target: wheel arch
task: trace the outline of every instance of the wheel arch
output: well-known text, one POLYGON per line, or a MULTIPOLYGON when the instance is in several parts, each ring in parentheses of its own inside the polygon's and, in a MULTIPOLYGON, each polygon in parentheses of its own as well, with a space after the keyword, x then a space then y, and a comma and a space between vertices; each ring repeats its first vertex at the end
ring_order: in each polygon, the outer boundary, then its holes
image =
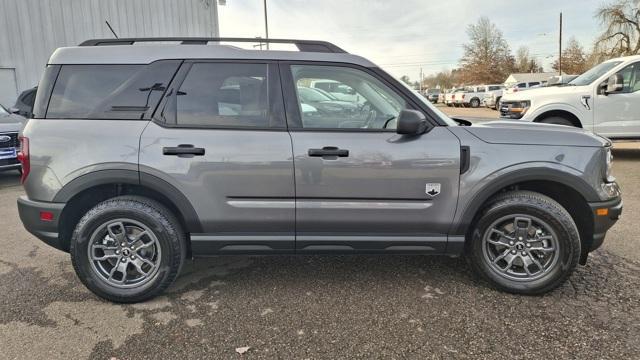
POLYGON ((65 206, 60 216, 59 231, 59 240, 68 252, 70 239, 76 224, 89 209, 99 203, 110 198, 122 195, 139 195, 153 199, 161 203, 174 212, 186 232, 202 232, 202 228, 195 210, 184 194, 167 182, 155 176, 131 170, 100 170, 78 177, 67 184, 54 196, 54 202, 65 203, 65 206))
POLYGON ((593 217, 588 201, 600 201, 598 194, 580 177, 558 170, 541 168, 536 170, 525 169, 504 174, 479 190, 463 211, 459 222, 454 228, 453 235, 464 236, 466 243, 470 238, 470 233, 483 210, 491 199, 503 192, 511 190, 528 190, 537 192, 550 197, 562 205, 571 215, 578 228, 583 245, 581 259, 582 264, 585 260, 593 239, 593 217))
POLYGON ((576 127, 583 128, 583 125, 577 115, 570 111, 566 110, 556 109, 558 110, 549 110, 544 112, 540 114, 535 118, 533 122, 540 122, 547 118, 554 117, 560 117, 564 118, 568 120, 576 127))

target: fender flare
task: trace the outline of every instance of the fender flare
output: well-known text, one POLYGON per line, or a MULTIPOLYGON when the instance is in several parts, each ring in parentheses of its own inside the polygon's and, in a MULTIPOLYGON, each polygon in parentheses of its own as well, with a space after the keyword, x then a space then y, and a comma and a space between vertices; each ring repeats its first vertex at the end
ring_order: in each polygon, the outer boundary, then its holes
POLYGON ((601 201, 597 192, 583 179, 575 175, 555 169, 539 167, 509 171, 504 173, 479 189, 475 190, 475 195, 464 209, 460 209, 460 214, 462 214, 457 223, 452 226, 451 235, 458 235, 465 236, 477 213, 481 210, 483 205, 495 194, 506 187, 519 183, 530 181, 550 181, 562 184, 574 189, 588 202, 601 201))
POLYGON ((82 175, 63 186, 54 198, 52 202, 65 203, 81 192, 96 186, 111 184, 125 184, 136 185, 148 188, 165 196, 180 212, 187 228, 186 232, 202 232, 202 227, 200 223, 199 218, 192 204, 182 192, 168 182, 150 174, 133 170, 109 169, 104 170, 98 170, 82 175))

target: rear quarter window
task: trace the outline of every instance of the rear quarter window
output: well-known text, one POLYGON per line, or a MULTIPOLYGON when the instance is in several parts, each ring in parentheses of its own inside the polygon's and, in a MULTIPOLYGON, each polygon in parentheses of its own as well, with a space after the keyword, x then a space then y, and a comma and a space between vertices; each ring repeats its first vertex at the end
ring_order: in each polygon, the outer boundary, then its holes
POLYGON ((51 94, 48 108, 46 114, 46 118, 81 119, 144 119, 149 118, 181 62, 176 60, 167 60, 144 65, 62 65, 51 94))

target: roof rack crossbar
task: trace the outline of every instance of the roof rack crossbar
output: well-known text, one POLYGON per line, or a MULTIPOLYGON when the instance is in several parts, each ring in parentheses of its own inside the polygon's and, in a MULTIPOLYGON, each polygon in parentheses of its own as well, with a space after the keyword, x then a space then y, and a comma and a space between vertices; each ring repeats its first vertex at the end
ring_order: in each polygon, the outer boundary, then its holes
POLYGON ((141 42, 179 42, 185 45, 205 45, 211 42, 225 42, 270 43, 278 43, 293 44, 297 47, 299 51, 310 52, 346 53, 346 51, 331 43, 326 41, 306 40, 282 39, 246 38, 220 38, 198 37, 155 37, 151 38, 129 38, 107 39, 93 39, 82 42, 79 46, 94 46, 117 45, 130 45, 141 42))

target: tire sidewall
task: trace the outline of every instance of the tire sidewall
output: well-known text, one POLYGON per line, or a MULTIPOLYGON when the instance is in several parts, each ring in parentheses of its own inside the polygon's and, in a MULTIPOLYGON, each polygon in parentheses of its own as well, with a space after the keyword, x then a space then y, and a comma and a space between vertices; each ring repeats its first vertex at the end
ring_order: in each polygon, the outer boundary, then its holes
POLYGON ((555 287, 555 284, 566 276, 566 272, 572 270, 577 262, 576 254, 580 253, 580 241, 576 231, 571 229, 570 224, 566 224, 557 217, 545 210, 533 204, 506 204, 490 208, 476 224, 473 234, 471 251, 474 258, 474 263, 480 271, 500 288, 507 291, 534 293, 544 292, 548 288, 555 287), (540 278, 530 281, 518 281, 508 279, 502 276, 488 264, 483 255, 483 238, 486 232, 493 222, 502 217, 516 214, 529 215, 539 218, 549 224, 557 236, 557 241, 559 249, 559 257, 556 264, 549 273, 540 278))
POLYGON ((77 273, 81 280, 88 288, 99 296, 112 299, 115 297, 121 300, 131 299, 136 302, 139 297, 151 298, 155 292, 163 290, 162 284, 171 281, 172 268, 176 253, 181 251, 180 247, 176 247, 176 230, 168 225, 168 221, 152 208, 147 208, 145 212, 137 208, 120 208, 114 203, 102 203, 87 213, 79 223, 72 238, 70 251, 77 273), (137 287, 123 289, 113 286, 102 280, 92 267, 91 261, 88 256, 88 247, 91 241, 92 234, 101 226, 107 222, 123 218, 127 218, 143 223, 153 232, 159 243, 161 250, 160 262, 158 270, 152 279, 137 287))

